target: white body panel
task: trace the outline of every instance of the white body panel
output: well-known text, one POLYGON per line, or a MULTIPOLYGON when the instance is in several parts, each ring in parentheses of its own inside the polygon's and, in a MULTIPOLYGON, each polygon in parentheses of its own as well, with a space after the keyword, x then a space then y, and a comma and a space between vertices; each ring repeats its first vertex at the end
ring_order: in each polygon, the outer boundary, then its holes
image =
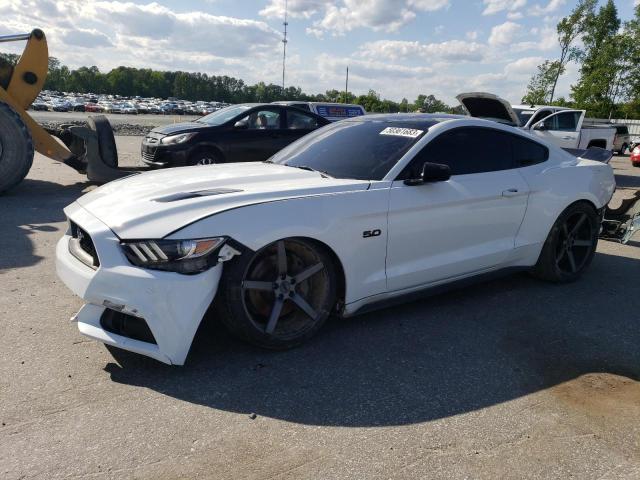
POLYGON ((93 338, 173 364, 183 364, 202 316, 213 301, 225 264, 193 276, 138 268, 128 262, 119 245, 121 240, 160 238, 181 239, 227 236, 254 251, 285 237, 308 237, 324 244, 334 253, 342 267, 346 289, 344 315, 350 315, 369 303, 504 267, 534 265, 553 222, 569 204, 585 199, 599 209, 608 203, 615 187, 612 170, 608 165, 578 159, 542 140, 549 147, 550 157, 546 162, 525 168, 452 177, 449 181, 410 187, 394 179, 422 147, 445 130, 462 126, 486 126, 531 138, 523 131, 483 120, 447 117, 434 126, 411 148, 382 181, 342 180, 322 177, 319 173, 271 164, 233 164, 183 168, 146 173, 110 183, 80 198, 64 212, 91 236, 101 263, 96 271, 84 265, 68 252, 69 236, 65 235, 57 246, 57 269, 63 281, 89 304, 76 316, 82 333, 93 338), (158 345, 137 341, 106 332, 99 326, 105 300, 132 308, 147 321, 158 345), (215 194, 180 199, 181 195, 213 190, 215 194), (381 229, 381 235, 363 239, 363 231, 381 229))
POLYGON ((440 182, 418 188, 405 185, 402 181, 394 182, 391 192, 389 210, 389 241, 387 257, 387 273, 389 290, 398 290, 429 284, 473 272, 479 272, 505 264, 513 252, 516 234, 524 217, 529 187, 516 169, 480 174, 453 176, 449 182, 440 182))

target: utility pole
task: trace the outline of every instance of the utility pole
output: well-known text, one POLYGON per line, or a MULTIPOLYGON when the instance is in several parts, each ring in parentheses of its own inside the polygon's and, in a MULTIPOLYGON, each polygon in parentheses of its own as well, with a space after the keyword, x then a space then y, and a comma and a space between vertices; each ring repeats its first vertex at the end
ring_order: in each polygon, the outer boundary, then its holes
POLYGON ((283 26, 284 26, 283 39, 282 41, 283 45, 283 57, 282 80, 282 94, 284 98, 285 86, 285 82, 286 60, 286 49, 288 41, 287 36, 287 31, 288 23, 287 19, 288 9, 288 0, 285 0, 285 12, 283 26))
POLYGON ((349 102, 347 102, 348 94, 348 88, 349 72, 349 68, 347 65, 346 70, 346 74, 345 89, 344 102, 345 104, 349 102))

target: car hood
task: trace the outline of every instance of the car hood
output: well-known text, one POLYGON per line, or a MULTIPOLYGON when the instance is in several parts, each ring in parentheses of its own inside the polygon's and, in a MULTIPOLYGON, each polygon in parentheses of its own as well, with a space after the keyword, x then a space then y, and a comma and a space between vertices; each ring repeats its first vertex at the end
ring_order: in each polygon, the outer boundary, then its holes
POLYGON ((142 173, 111 182, 98 188, 79 198, 76 202, 108 226, 115 234, 124 239, 162 238, 197 220, 228 210, 254 204, 307 196, 365 190, 369 187, 369 181, 327 178, 319 173, 280 165, 254 162, 174 168, 142 173))
POLYGON ((204 123, 196 122, 183 122, 159 127, 153 129, 152 132, 157 134, 164 135, 169 135, 186 132, 190 132, 202 130, 207 128, 211 128, 211 126, 204 123))
POLYGON ((520 126, 519 119, 509 102, 493 94, 482 92, 473 92, 469 93, 461 93, 455 97, 466 109, 472 117, 497 120, 516 126, 520 126))

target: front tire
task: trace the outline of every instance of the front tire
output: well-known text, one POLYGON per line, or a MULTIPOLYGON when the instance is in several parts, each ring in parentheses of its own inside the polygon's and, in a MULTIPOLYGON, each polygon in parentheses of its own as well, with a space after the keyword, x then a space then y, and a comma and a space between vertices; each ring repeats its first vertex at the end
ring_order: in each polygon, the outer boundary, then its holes
POLYGON ((271 349, 284 350, 300 345, 316 334, 328 318, 336 303, 336 271, 331 258, 324 248, 309 240, 298 238, 288 238, 273 243, 252 254, 244 254, 225 264, 218 294, 217 304, 223 322, 232 334, 255 345, 271 349))
POLYGON ((223 163, 223 160, 221 156, 215 152, 211 151, 201 151, 194 154, 189 158, 188 163, 189 166, 200 165, 211 165, 221 163, 223 163))
POLYGON ((546 240, 537 263, 531 273, 539 279, 556 283, 568 283, 577 280, 591 263, 596 250, 598 239, 599 218, 597 213, 591 205, 585 202, 578 202, 568 207, 558 218, 554 224, 546 240))
POLYGON ((10 189, 20 183, 27 175, 32 165, 34 156, 34 147, 30 133, 20 116, 8 105, 0 102, 0 193, 10 189))

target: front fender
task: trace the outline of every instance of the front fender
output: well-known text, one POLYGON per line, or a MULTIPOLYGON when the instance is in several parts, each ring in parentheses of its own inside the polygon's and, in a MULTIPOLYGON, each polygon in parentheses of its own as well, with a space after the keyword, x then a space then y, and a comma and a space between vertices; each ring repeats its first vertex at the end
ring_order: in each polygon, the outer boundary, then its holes
POLYGON ((345 272, 345 302, 347 303, 386 291, 385 261, 387 240, 388 187, 369 190, 320 195, 267 202, 241 207, 216 214, 201 220, 174 233, 169 238, 197 238, 226 235, 255 251, 280 239, 294 237, 305 237, 319 241, 330 247, 342 264, 345 272), (365 238, 363 232, 380 229, 381 235, 365 238))

